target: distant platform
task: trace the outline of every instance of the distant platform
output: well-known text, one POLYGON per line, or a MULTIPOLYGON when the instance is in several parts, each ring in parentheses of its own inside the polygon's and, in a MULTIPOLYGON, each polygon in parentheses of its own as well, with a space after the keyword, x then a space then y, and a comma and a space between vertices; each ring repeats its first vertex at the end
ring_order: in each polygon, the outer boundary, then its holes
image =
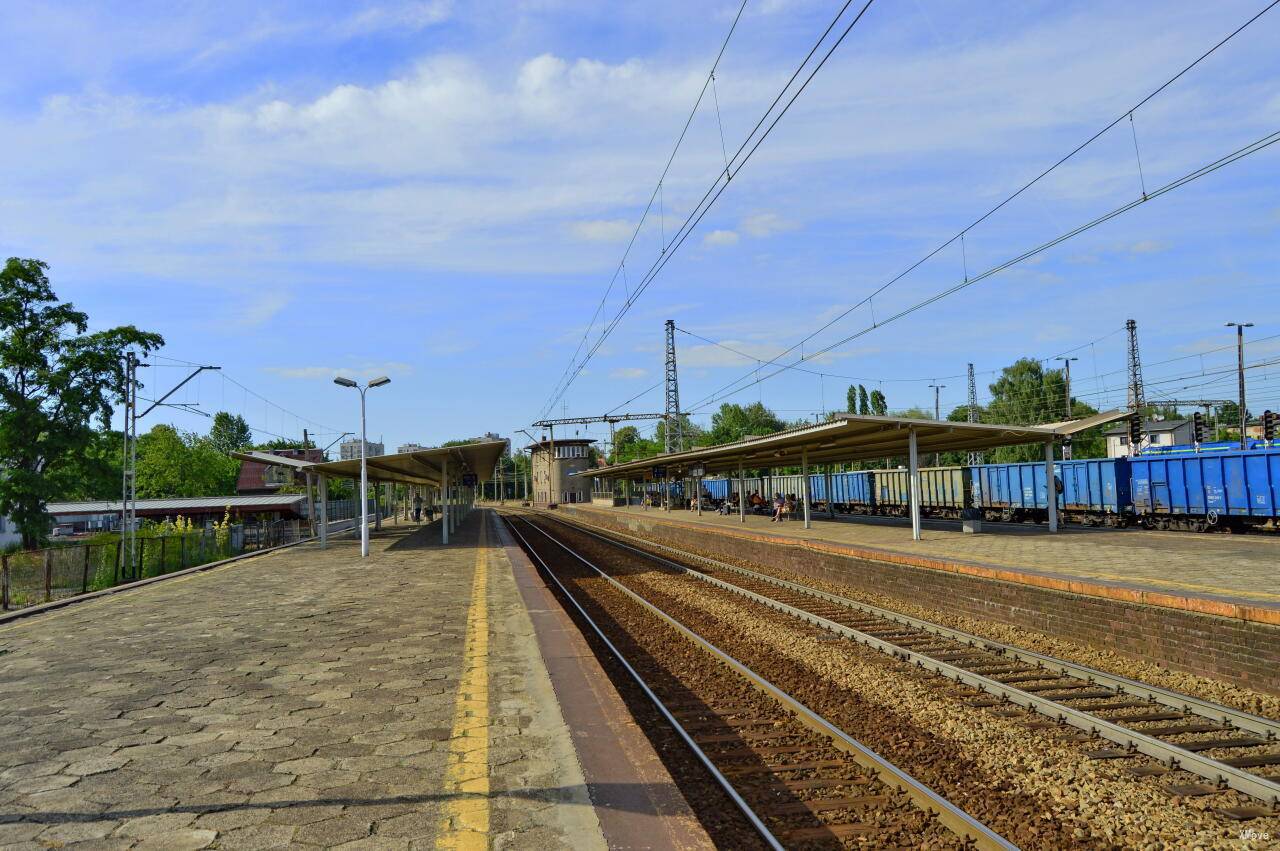
POLYGON ((743 524, 737 514, 726 516, 708 512, 591 506, 591 509, 713 527, 724 531, 832 547, 849 555, 944 570, 949 570, 1074 592, 1280 625, 1280 536, 1171 532, 1065 526, 1055 535, 1039 524, 986 523, 983 534, 963 534, 957 522, 924 520, 924 540, 912 541, 906 519, 814 514, 808 531, 797 518, 774 524, 768 516, 748 514, 743 524))
POLYGON ((0 728, 7 746, 0 748, 0 846, 42 848, 87 841, 106 846, 261 848, 300 844, 360 847, 490 847, 499 836, 507 847, 617 848, 640 835, 657 848, 702 848, 712 844, 579 634, 490 511, 472 511, 447 547, 439 544, 438 526, 391 525, 372 537, 370 558, 361 560, 357 542, 335 539, 326 551, 311 543, 0 625, 0 728))
POLYGON ((966 536, 956 523, 925 521, 923 540, 912 541, 908 522, 890 518, 836 518, 816 514, 808 531, 798 519, 773 524, 767 516, 748 515, 744 524, 737 515, 587 505, 559 506, 557 512, 714 556, 738 558, 956 613, 1010 624, 1280 695, 1280 540, 1261 536, 1067 528, 1056 534, 1034 525, 987 524, 983 533, 966 536))

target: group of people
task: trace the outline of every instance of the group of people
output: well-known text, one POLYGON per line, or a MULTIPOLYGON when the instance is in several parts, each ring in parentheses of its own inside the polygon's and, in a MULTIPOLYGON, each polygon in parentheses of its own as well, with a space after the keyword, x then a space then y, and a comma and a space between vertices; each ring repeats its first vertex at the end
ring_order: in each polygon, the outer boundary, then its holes
MULTIPOLYGON (((758 491, 754 491, 747 497, 747 505, 754 513, 763 513, 768 509, 771 514, 771 522, 781 522, 790 502, 780 494, 776 494, 771 503, 762 497, 758 491)), ((737 509, 739 495, 735 493, 719 507, 719 513, 728 515, 737 509)))

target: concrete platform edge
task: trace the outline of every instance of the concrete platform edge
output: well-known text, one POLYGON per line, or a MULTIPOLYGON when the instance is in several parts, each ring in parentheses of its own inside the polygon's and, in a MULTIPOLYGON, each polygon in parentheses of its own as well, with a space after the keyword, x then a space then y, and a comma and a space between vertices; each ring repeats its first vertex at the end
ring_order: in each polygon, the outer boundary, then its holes
POLYGON ((582 635, 500 519, 494 516, 499 537, 534 626, 538 646, 576 752, 604 838, 610 848, 682 849, 714 847, 643 732, 638 727, 582 635))

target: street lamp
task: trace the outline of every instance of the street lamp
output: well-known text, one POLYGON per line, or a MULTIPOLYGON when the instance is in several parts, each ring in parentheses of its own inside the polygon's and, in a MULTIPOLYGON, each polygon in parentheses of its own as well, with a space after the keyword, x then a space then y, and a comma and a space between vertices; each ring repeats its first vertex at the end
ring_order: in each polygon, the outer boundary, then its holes
POLYGON ((368 389, 385 385, 391 382, 388 376, 376 377, 362 387, 355 381, 338 375, 333 382, 339 386, 357 389, 360 394, 361 430, 360 504, 361 510, 361 558, 367 557, 369 553, 369 539, 367 509, 367 433, 366 429, 365 396, 368 389))
POLYGON ((1237 328, 1238 354, 1238 395, 1240 434, 1240 449, 1244 451, 1247 447, 1246 426, 1247 421, 1244 364, 1244 341, 1243 336, 1245 328, 1253 327, 1253 323, 1244 323, 1228 322, 1225 327, 1233 327, 1237 328))

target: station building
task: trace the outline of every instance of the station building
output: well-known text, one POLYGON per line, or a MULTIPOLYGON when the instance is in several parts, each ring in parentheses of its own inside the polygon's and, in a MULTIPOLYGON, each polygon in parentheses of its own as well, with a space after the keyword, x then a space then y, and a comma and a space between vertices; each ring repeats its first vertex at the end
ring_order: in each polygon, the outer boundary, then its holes
POLYGON ((593 439, 570 438, 540 441, 527 447, 531 454, 531 472, 534 504, 546 506, 562 503, 583 503, 591 501, 591 485, 589 479, 577 475, 591 468, 591 444, 595 443, 593 439))

